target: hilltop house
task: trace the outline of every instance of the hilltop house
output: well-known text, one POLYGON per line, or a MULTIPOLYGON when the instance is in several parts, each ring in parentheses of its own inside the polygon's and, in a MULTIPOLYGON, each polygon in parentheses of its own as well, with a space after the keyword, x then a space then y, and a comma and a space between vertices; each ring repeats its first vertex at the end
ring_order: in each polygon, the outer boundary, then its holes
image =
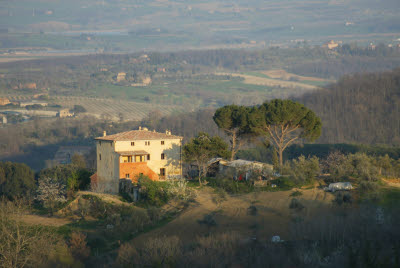
POLYGON ((161 133, 139 127, 139 130, 134 130, 107 136, 104 131, 103 137, 96 138, 97 168, 97 173, 92 178, 92 187, 102 192, 118 193, 121 187, 119 182, 123 181, 136 182, 139 175, 145 175, 154 180, 163 180, 171 178, 180 178, 182 174, 181 147, 182 143, 182 137, 173 135, 168 131, 161 133))

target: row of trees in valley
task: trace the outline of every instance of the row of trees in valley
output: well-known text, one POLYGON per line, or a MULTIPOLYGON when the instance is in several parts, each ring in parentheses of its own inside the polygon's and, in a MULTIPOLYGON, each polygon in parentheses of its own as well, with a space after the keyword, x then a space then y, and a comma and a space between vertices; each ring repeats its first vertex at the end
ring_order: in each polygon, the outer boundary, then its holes
POLYGON ((235 50, 231 49, 188 51, 165 53, 154 52, 146 54, 145 58, 142 53, 120 55, 116 54, 112 55, 103 54, 55 59, 35 60, 7 63, 0 64, 0 68, 9 70, 0 83, 0 92, 14 93, 16 88, 23 87, 15 91, 22 93, 33 92, 29 89, 24 89, 23 85, 33 82, 37 84, 37 90, 50 88, 54 92, 65 95, 90 93, 96 95, 96 87, 102 84, 117 82, 112 78, 122 71, 132 74, 134 77, 159 75, 163 76, 167 75, 177 79, 182 75, 193 75, 192 79, 196 79, 196 74, 212 74, 218 69, 224 69, 234 71, 262 70, 287 68, 291 72, 302 75, 333 78, 338 78, 349 73, 382 71, 393 69, 400 64, 400 50, 396 48, 388 48, 384 46, 378 46, 376 50, 370 50, 352 45, 343 45, 343 47, 334 52, 318 47, 289 49, 271 48, 255 51, 235 50))

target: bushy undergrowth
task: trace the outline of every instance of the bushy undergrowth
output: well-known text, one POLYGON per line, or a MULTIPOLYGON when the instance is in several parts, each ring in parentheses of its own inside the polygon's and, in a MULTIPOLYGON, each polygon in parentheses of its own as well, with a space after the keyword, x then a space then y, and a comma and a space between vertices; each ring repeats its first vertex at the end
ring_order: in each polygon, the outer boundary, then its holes
POLYGON ((130 243, 122 245, 118 252, 116 267, 275 267, 341 267, 345 268, 378 267, 399 267, 400 260, 397 256, 399 251, 400 232, 397 227, 399 218, 398 207, 394 210, 386 210, 373 205, 362 205, 356 208, 339 208, 335 210, 317 214, 305 220, 292 222, 287 242, 273 243, 268 239, 255 240, 230 232, 200 236, 190 241, 184 241, 175 236, 168 236, 157 238, 150 238, 147 243, 140 245, 130 243))
POLYGON ((218 178, 206 178, 206 181, 209 183, 206 185, 216 188, 222 189, 226 192, 230 194, 248 193, 254 190, 254 186, 251 181, 240 181, 228 178, 220 177, 216 177, 218 178))
POLYGON ((29 204, 22 203, 19 199, 12 202, 4 200, 0 200, 0 267, 83 267, 82 263, 73 257, 70 250, 62 237, 51 229, 43 226, 32 225, 24 223, 21 219, 29 210, 29 204))
POLYGON ((154 206, 159 207, 165 204, 172 199, 184 201, 188 201, 193 200, 195 196, 195 192, 188 185, 187 180, 161 181, 154 181, 145 176, 140 176, 138 181, 138 185, 140 188, 140 195, 141 199, 139 204, 146 206, 154 206))

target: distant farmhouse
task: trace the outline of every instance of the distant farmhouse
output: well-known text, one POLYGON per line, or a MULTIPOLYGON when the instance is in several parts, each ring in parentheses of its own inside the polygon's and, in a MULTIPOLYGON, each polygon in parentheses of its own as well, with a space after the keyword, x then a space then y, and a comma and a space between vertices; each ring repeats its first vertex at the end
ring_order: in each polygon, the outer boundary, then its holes
POLYGON ((4 106, 10 104, 11 103, 9 99, 7 98, 0 98, 0 106, 4 106))
POLYGON ((0 114, 0 125, 2 125, 7 124, 7 119, 6 115, 0 114))
POLYGON ((124 72, 120 72, 117 74, 116 81, 119 82, 124 81, 126 77, 126 73, 124 72))
POLYGON ((91 179, 92 187, 101 192, 118 193, 121 188, 125 188, 124 184, 135 182, 140 175, 145 175, 154 180, 162 180, 182 177, 182 164, 181 155, 182 137, 173 135, 168 131, 161 133, 139 127, 139 129, 107 136, 105 131, 103 137, 96 138, 97 168, 97 173, 91 179))
POLYGON ((71 113, 69 109, 61 109, 56 115, 57 117, 62 118, 69 117, 73 117, 74 115, 74 113, 71 113))
POLYGON ((340 41, 337 42, 333 40, 330 40, 330 41, 323 44, 322 47, 324 48, 328 48, 330 50, 337 48, 342 42, 340 41))
POLYGON ((76 154, 84 156, 85 155, 89 154, 91 147, 89 146, 60 146, 56 152, 54 158, 51 160, 46 161, 46 163, 47 167, 51 167, 64 164, 70 164, 72 160, 72 156, 76 154))
POLYGON ((37 84, 33 82, 29 82, 31 83, 23 83, 25 84, 19 83, 18 86, 15 86, 14 89, 33 89, 33 90, 37 89, 37 84))

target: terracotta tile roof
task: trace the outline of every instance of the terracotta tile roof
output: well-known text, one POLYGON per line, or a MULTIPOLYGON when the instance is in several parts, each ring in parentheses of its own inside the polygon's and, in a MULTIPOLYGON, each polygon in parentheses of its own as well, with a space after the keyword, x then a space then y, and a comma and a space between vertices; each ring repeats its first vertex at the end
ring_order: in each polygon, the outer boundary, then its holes
POLYGON ((131 131, 123 132, 115 134, 96 138, 96 140, 120 141, 125 141, 146 140, 155 140, 174 139, 181 139, 184 137, 172 135, 165 134, 167 133, 162 133, 145 130, 133 130, 131 131))
POLYGON ((138 150, 136 151, 128 151, 116 152, 120 155, 125 156, 140 155, 148 155, 149 153, 143 150, 138 150))

